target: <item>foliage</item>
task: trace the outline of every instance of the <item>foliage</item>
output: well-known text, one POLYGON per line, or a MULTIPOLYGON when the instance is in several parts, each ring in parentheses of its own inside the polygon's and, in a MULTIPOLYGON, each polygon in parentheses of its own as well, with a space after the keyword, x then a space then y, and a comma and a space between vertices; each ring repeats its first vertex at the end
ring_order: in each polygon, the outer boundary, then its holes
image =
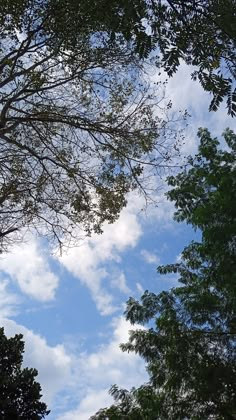
POLYGON ((128 343, 121 345, 122 350, 136 352, 146 361, 150 381, 139 388, 128 391, 113 387, 111 393, 117 403, 107 409, 100 410, 92 419, 181 419, 236 419, 236 384, 235 380, 236 368, 236 257, 236 209, 235 205, 236 191, 236 136, 229 128, 223 133, 228 147, 223 150, 219 150, 219 140, 212 138, 207 130, 199 129, 200 142, 199 153, 193 158, 189 156, 188 165, 183 172, 174 177, 169 177, 168 182, 173 188, 168 194, 168 198, 175 202, 176 209, 175 216, 176 221, 185 221, 202 232, 201 242, 192 242, 183 250, 181 262, 158 267, 159 274, 177 273, 180 285, 158 295, 146 291, 139 302, 132 298, 127 302, 126 317, 131 323, 149 324, 149 328, 131 331, 128 343))
POLYGON ((39 383, 34 380, 38 373, 35 369, 23 368, 21 367, 23 359, 24 343, 22 340, 23 336, 19 334, 14 337, 8 339, 4 333, 4 329, 0 327, 0 411, 2 420, 35 420, 45 418, 49 413, 46 404, 40 401, 41 397, 41 387, 39 383))
MULTIPOLYGON (((217 110, 223 99, 227 97, 227 105, 228 113, 235 117, 236 109, 236 90, 235 86, 236 72, 236 56, 235 52, 236 42, 236 0, 192 0, 188 1, 184 0, 154 1, 136 0, 130 3, 126 0, 112 1, 100 0, 95 3, 92 1, 82 2, 64 1, 58 0, 58 10, 68 10, 67 16, 72 35, 77 32, 71 17, 77 16, 80 22, 82 17, 86 16, 86 22, 92 22, 101 30, 109 27, 109 39, 115 41, 121 40, 120 35, 130 43, 134 52, 142 58, 147 57, 158 47, 160 53, 157 63, 163 67, 170 77, 177 71, 181 60, 194 67, 192 75, 193 79, 198 79, 204 89, 212 94, 213 98, 210 104, 210 110, 217 110)), ((55 16, 55 27, 58 28, 58 21, 63 32, 64 12, 62 19, 60 13, 55 16)))
POLYGON ((236 92, 235 88, 236 68, 236 57, 235 53, 236 41, 236 0, 189 0, 164 0, 154 1, 136 0, 132 2, 117 0, 109 1, 105 0, 82 2, 78 2, 58 0, 58 11, 63 10, 63 18, 59 12, 54 17, 55 28, 63 29, 64 10, 68 10, 67 17, 72 34, 77 33, 75 26, 75 20, 72 21, 70 16, 77 16, 79 23, 85 16, 85 21, 95 23, 99 30, 108 29, 109 39, 113 41, 124 40, 129 42, 134 52, 143 58, 154 52, 157 46, 160 54, 157 61, 166 71, 168 76, 172 76, 177 70, 182 59, 185 63, 195 66, 192 75, 193 79, 198 79, 204 89, 212 94, 213 98, 210 104, 210 110, 217 110, 221 102, 226 98, 228 111, 233 117, 236 112, 236 92))
POLYGON ((162 1, 152 2, 153 10, 151 21, 154 37, 160 49, 161 55, 161 62, 170 77, 177 71, 181 60, 195 67, 192 74, 193 79, 198 79, 204 89, 214 95, 209 108, 215 112, 224 98, 227 98, 227 105, 228 113, 235 117, 236 111, 236 90, 235 86, 236 72, 236 4, 235 0, 212 0, 208 1, 204 0, 196 1, 168 0, 170 1, 162 1))
POLYGON ((118 13, 116 3, 98 2, 102 8, 94 7, 94 2, 26 0, 1 1, 0 10, 0 101, 1 105, 0 126, 0 233, 3 248, 9 233, 18 232, 21 227, 34 228, 60 243, 78 237, 78 227, 89 234, 93 231, 100 233, 104 221, 113 222, 126 204, 126 193, 135 188, 143 189, 142 174, 145 163, 154 168, 169 161, 176 135, 166 114, 161 118, 160 103, 163 93, 158 97, 159 117, 153 115, 152 109, 155 104, 150 94, 147 83, 142 81, 142 68, 134 51, 136 47, 135 34, 139 35, 139 28, 132 30, 132 20, 123 20, 122 15, 128 13, 126 2, 123 10, 118 13), (109 13, 104 13, 105 5, 109 13), (111 35, 115 31, 117 38, 111 35))
POLYGON ((162 101, 158 90, 150 92, 144 77, 142 60, 151 57, 171 76, 178 68, 181 60, 196 67, 192 76, 199 79, 204 89, 214 94, 210 108, 216 110, 223 99, 227 97, 228 113, 235 115, 235 0, 163 1, 91 0, 2 0, 0 6, 0 101, 1 105, 0 124, 0 232, 1 248, 4 249, 13 232, 19 235, 21 227, 34 228, 60 243, 78 237, 78 227, 89 234, 93 231, 101 232, 104 221, 113 222, 126 204, 126 193, 134 188, 146 191, 146 185, 143 179, 143 168, 147 162, 150 169, 161 167, 169 161, 176 140, 174 128, 164 110, 158 110, 159 117, 153 114, 153 107, 162 101))

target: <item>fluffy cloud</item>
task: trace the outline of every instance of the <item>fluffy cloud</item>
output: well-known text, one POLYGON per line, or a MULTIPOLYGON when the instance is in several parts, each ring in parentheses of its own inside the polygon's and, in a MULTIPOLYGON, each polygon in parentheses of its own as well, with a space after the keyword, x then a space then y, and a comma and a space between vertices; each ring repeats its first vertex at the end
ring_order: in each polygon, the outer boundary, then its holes
POLYGON ((95 353, 81 355, 77 369, 77 375, 80 379, 80 395, 77 397, 80 402, 77 407, 58 417, 58 420, 88 420, 90 416, 103 407, 111 404, 112 399, 108 394, 108 390, 111 385, 115 383, 122 387, 129 389, 133 386, 137 386, 144 382, 146 378, 146 374, 143 362, 137 355, 120 352, 119 344, 128 340, 128 331, 133 327, 123 318, 119 317, 114 319, 112 325, 113 329, 113 334, 107 345, 102 345, 95 353))
POLYGON ((40 301, 48 301, 54 299, 56 290, 58 285, 58 278, 55 274, 51 272, 48 263, 46 254, 44 253, 42 249, 34 238, 30 238, 27 242, 20 245, 16 245, 12 247, 11 252, 5 254, 0 257, 0 269, 19 285, 21 291, 34 298, 40 301))
POLYGON ((72 357, 66 353, 64 346, 60 344, 53 347, 48 345, 45 339, 39 335, 9 319, 1 318, 1 325, 4 326, 6 336, 13 336, 20 333, 23 334, 23 339, 25 343, 24 365, 28 367, 34 367, 39 371, 38 379, 42 387, 43 399, 50 407, 54 398, 59 391, 65 387, 65 385, 70 383, 72 376, 72 357))
POLYGON ((113 335, 108 345, 102 345, 98 352, 85 356, 87 369, 86 367, 86 378, 91 385, 91 383, 99 385, 101 384, 101 379, 106 371, 105 379, 108 384, 117 383, 122 386, 129 387, 135 384, 133 382, 134 378, 128 374, 131 370, 133 373, 134 365, 137 369, 135 377, 137 382, 138 377, 143 379, 143 365, 141 362, 140 358, 133 354, 122 353, 119 347, 120 343, 128 341, 129 330, 133 328, 122 316, 114 319, 112 325, 114 329, 113 335))
MULTIPOLYGON (((187 128, 185 131, 185 141, 181 148, 182 155, 187 155, 195 153, 197 149, 198 140, 197 139, 197 131, 199 127, 205 127, 209 128, 213 135, 220 136, 223 130, 227 127, 232 127, 234 130, 235 124, 234 119, 227 114, 225 103, 223 103, 218 112, 207 112, 212 98, 212 95, 204 90, 198 81, 193 81, 191 75, 195 69, 193 66, 190 66, 182 62, 178 70, 168 81, 166 88, 166 98, 172 101, 173 106, 173 110, 177 111, 186 109, 190 115, 187 128)), ((164 82, 166 78, 166 73, 162 71, 161 78, 164 82)), ((154 82, 160 78, 158 73, 153 78, 154 82)))
POLYGON ((146 373, 143 361, 137 355, 133 354, 124 353, 119 349, 119 344, 128 340, 128 331, 133 327, 122 317, 114 318, 110 326, 112 332, 106 343, 98 346, 96 351, 90 352, 82 352, 75 354, 69 353, 63 344, 58 344, 52 347, 47 343, 46 339, 27 328, 18 324, 14 321, 4 318, 0 318, 1 325, 4 326, 5 332, 8 337, 21 333, 25 342, 24 365, 28 367, 33 367, 37 369, 39 373, 37 378, 42 387, 43 399, 51 410, 50 418, 60 420, 86 420, 100 408, 108 405, 112 402, 112 398, 108 395, 108 390, 113 383, 117 383, 120 386, 128 389, 133 386, 137 386, 144 382, 146 378, 146 373))
POLYGON ((92 390, 85 396, 81 402, 79 407, 74 410, 68 412, 61 416, 58 420, 87 420, 101 408, 106 407, 112 404, 112 399, 109 395, 107 389, 100 390, 92 390))
POLYGON ((140 224, 137 215, 137 206, 135 206, 133 200, 130 200, 130 204, 122 212, 118 221, 111 225, 107 223, 104 227, 104 231, 102 235, 95 235, 91 238, 85 239, 80 247, 69 250, 60 257, 59 261, 76 277, 86 286, 88 287, 100 313, 106 315, 113 313, 117 309, 113 302, 113 295, 107 291, 104 285, 104 280, 109 281, 111 286, 119 288, 121 292, 128 293, 129 290, 126 284, 124 274, 120 273, 117 279, 110 275, 105 267, 106 263, 112 262, 115 264, 120 262, 120 255, 125 249, 134 247, 137 243, 142 233, 140 224))

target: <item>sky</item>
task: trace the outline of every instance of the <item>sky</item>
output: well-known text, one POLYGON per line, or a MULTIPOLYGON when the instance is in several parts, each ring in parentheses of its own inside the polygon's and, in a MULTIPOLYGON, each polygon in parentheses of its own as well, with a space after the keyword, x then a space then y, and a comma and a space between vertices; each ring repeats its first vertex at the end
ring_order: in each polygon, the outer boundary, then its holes
MULTIPOLYGON (((0 256, 0 317, 7 336, 23 333, 25 343, 24 366, 38 368, 38 379, 42 387, 43 398, 51 412, 47 419, 52 420, 88 420, 99 408, 107 406, 113 402, 108 393, 110 386, 116 384, 127 389, 139 385, 147 380, 144 363, 137 355, 122 353, 118 345, 127 341, 129 330, 133 328, 124 318, 125 303, 130 296, 138 299, 146 289, 156 293, 177 285, 178 279, 175 275, 161 276, 156 273, 156 266, 177 261, 184 246, 194 238, 195 233, 183 223, 179 224, 173 221, 174 204, 167 201, 164 194, 166 187, 163 179, 156 179, 161 187, 158 191, 158 206, 144 209, 144 199, 135 193, 129 193, 127 207, 122 211, 119 219, 112 225, 105 224, 103 235, 95 235, 80 242, 77 247, 64 251, 61 255, 51 252, 45 239, 27 234, 23 244, 14 245, 8 252, 0 256)), ((224 106, 216 113, 208 113, 209 95, 203 91, 198 82, 191 81, 191 69, 183 64, 175 76, 169 80, 166 90, 166 98, 172 101, 174 110, 188 110, 190 116, 184 133, 185 141, 181 148, 182 157, 195 153, 198 146, 197 127, 207 127, 215 136, 219 136, 226 127, 234 128, 234 121, 228 116, 224 106)), ((159 76, 152 75, 152 81, 157 81, 159 76)))

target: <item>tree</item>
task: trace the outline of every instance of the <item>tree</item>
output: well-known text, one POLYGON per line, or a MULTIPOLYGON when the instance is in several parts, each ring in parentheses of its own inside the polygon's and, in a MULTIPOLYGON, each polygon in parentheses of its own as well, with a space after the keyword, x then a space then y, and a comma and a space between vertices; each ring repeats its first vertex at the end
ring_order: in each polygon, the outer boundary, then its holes
MULTIPOLYGON (((235 117, 236 111, 236 92, 235 88, 236 68, 236 4, 235 0, 161 0, 157 1, 137 0, 130 2, 126 0, 115 0, 111 1, 100 0, 95 3, 88 2, 82 12, 90 21, 96 19, 96 23, 110 28, 109 33, 113 40, 118 38, 121 33, 126 40, 130 42, 134 51, 138 53, 141 58, 146 57, 157 49, 159 53, 157 64, 163 66, 169 76, 173 75, 177 70, 182 60, 195 67, 192 74, 193 79, 198 79, 204 89, 214 95, 210 104, 210 110, 217 110, 221 102, 226 98, 228 113, 235 117)), ((65 2, 73 5, 73 14, 77 11, 81 17, 81 6, 76 8, 74 2, 65 2)))
POLYGON ((22 368, 24 347, 23 336, 20 334, 14 336, 16 337, 7 338, 4 333, 4 329, 0 327, 0 418, 3 420, 33 420, 42 419, 49 414, 46 404, 40 401, 41 397, 41 385, 34 380, 38 373, 36 369, 22 368))
POLYGON ((187 166, 183 172, 168 178, 169 185, 174 187, 168 194, 168 198, 176 203, 175 219, 179 222, 185 221, 203 233, 200 242, 193 241, 183 250, 181 262, 157 268, 160 274, 178 273, 180 286, 157 295, 146 291, 139 302, 132 298, 127 302, 126 317, 132 324, 138 323, 149 324, 149 328, 131 331, 128 343, 121 345, 122 350, 136 352, 146 361, 150 381, 139 388, 129 391, 113 386, 111 392, 117 403, 107 409, 100 410, 92 419, 180 419, 236 419, 236 384, 235 380, 236 368, 236 290, 235 286, 236 276, 236 210, 235 206, 236 190, 236 136, 229 128, 224 134, 228 149, 220 150, 218 140, 212 137, 207 130, 199 129, 200 140, 199 152, 194 158, 189 157, 187 166))
POLYGON ((177 70, 182 59, 185 63, 195 66, 192 75, 192 79, 198 79, 204 89, 212 94, 213 96, 209 109, 214 111, 217 110, 221 102, 226 98, 228 113, 235 117, 236 113, 236 88, 235 90, 236 68, 236 4, 235 0, 196 0, 192 1, 178 0, 170 0, 168 1, 151 1, 153 11, 152 11, 150 24, 153 32, 153 42, 156 42, 160 50, 160 61, 169 76, 172 76, 177 70))
POLYGON ((0 101, 1 105, 0 126, 0 235, 3 250, 10 233, 21 234, 20 229, 33 227, 50 238, 62 242, 78 236, 78 227, 89 234, 93 231, 100 232, 104 221, 111 223, 118 217, 120 211, 126 204, 126 193, 136 187, 143 189, 143 167, 147 162, 150 168, 160 167, 169 161, 176 139, 176 135, 167 116, 162 118, 153 115, 152 108, 158 101, 160 110, 161 97, 154 101, 150 94, 147 83, 143 81, 141 64, 135 51, 140 35, 145 29, 133 28, 126 15, 128 7, 125 2, 118 13, 119 3, 98 2, 102 7, 94 7, 94 2, 26 0, 1 1, 0 10, 1 35, 0 50, 0 101), (109 17, 103 12, 106 6, 109 17), (124 23, 122 15, 126 16, 124 23))
MULTIPOLYGON (((236 0, 189 0, 164 0, 154 1, 136 0, 132 2, 125 0, 115 0, 111 1, 99 0, 96 4, 89 1, 82 13, 90 21, 95 19, 96 23, 109 28, 109 34, 113 40, 119 39, 120 33, 131 44, 133 51, 139 54, 140 58, 147 57, 158 49, 159 56, 156 63, 163 67, 170 77, 178 70, 181 60, 195 67, 192 74, 193 79, 198 79, 204 90, 210 92, 213 96, 209 109, 216 111, 221 103, 226 97, 228 113, 235 117, 236 111, 236 91, 235 87, 236 71, 236 0)), ((76 8, 74 2, 64 2, 73 6, 73 15, 76 10, 81 20, 81 6, 76 8)), ((56 15, 56 21, 60 19, 56 15)))
MULTIPOLYGON (((210 92, 213 96, 209 109, 216 111, 223 100, 227 98, 227 108, 230 115, 235 116, 236 110, 235 68, 236 64, 236 13, 236 0, 201 0, 187 1, 183 0, 155 1, 136 0, 132 3, 125 0, 99 0, 95 3, 90 1, 78 4, 73 1, 66 1, 58 0, 58 10, 63 11, 63 15, 59 12, 53 14, 53 28, 58 32, 65 33, 65 25, 64 10, 68 10, 67 17, 72 34, 76 34, 75 17, 81 22, 81 16, 85 17, 86 22, 92 22, 101 30, 108 29, 109 39, 113 41, 120 41, 122 36, 123 41, 128 41, 133 51, 138 54, 140 58, 148 57, 152 52, 156 57, 156 49, 158 53, 157 64, 165 69, 168 76, 172 76, 177 70, 182 60, 189 65, 195 66, 191 77, 199 80, 204 90, 210 92)), ((72 44, 75 45, 74 36, 72 44)), ((90 25, 88 30, 92 30, 90 25)))
POLYGON ((78 237, 78 227, 89 234, 93 231, 101 232, 103 221, 114 222, 126 203, 126 193, 136 187, 146 192, 146 185, 143 181, 143 167, 147 164, 149 168, 157 169, 168 163, 176 141, 175 133, 168 116, 152 111, 157 103, 160 108, 160 98, 156 98, 158 93, 149 91, 143 72, 143 60, 159 54, 158 65, 162 65, 170 77, 177 69, 181 59, 196 66, 193 77, 199 79, 205 89, 214 94, 210 109, 216 109, 226 96, 228 111, 233 115, 235 111, 235 93, 234 89, 235 73, 235 1, 156 1, 99 0, 95 1, 57 0, 3 0, 0 5, 0 101, 1 105, 0 126, 0 237, 2 250, 11 238, 21 237, 21 227, 34 228, 60 243, 78 237))

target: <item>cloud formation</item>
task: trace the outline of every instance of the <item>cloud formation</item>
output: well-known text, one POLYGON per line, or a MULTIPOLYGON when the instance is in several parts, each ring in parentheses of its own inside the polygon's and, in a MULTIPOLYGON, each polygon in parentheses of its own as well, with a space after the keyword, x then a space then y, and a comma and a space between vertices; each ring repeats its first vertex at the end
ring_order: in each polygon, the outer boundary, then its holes
POLYGON ((69 251, 61 256, 59 260, 64 266, 90 290, 92 297, 96 304, 97 308, 102 315, 108 315, 113 313, 117 308, 114 304, 112 295, 104 285, 104 281, 108 282, 111 287, 117 287, 122 293, 128 293, 129 289, 125 280, 124 274, 120 273, 117 279, 109 272, 105 264, 112 263, 116 264, 120 262, 121 255, 127 248, 131 248, 135 246, 140 238, 142 231, 137 215, 137 210, 131 201, 128 207, 123 210, 118 221, 113 224, 108 224, 104 225, 104 231, 102 235, 95 235, 90 238, 85 239, 82 243, 80 247, 68 250, 69 251))
POLYGON ((48 345, 45 339, 31 330, 19 324, 12 320, 1 318, 1 325, 4 326, 5 333, 8 337, 13 336, 16 334, 23 334, 23 339, 25 343, 24 365, 28 367, 32 367, 37 369, 39 374, 37 378, 42 387, 43 399, 50 407, 58 392, 65 388, 65 384, 69 384, 72 376, 72 359, 70 355, 66 353, 65 347, 61 344, 54 346, 48 345))
POLYGON ((32 236, 27 242, 20 245, 16 245, 11 248, 11 252, 4 254, 0 257, 0 270, 10 277, 10 279, 16 282, 20 288, 22 292, 37 300, 44 302, 54 299, 59 280, 56 274, 51 271, 48 262, 48 257, 40 245, 32 236))
POLYGON ((74 409, 67 412, 60 416, 57 420, 86 420, 97 411, 101 408, 111 404, 113 400, 108 394, 108 390, 112 384, 116 383, 121 387, 129 389, 133 386, 137 386, 144 382, 147 377, 143 361, 136 355, 132 353, 124 353, 119 349, 119 344, 128 340, 128 332, 133 327, 122 317, 116 317, 112 323, 113 333, 108 343, 100 346, 97 351, 89 354, 82 354, 78 362, 77 373, 77 377, 81 379, 79 385, 80 391, 78 397, 79 404, 74 409))
POLYGON ((117 275, 116 274, 112 280, 111 285, 112 287, 117 289, 121 292, 127 295, 127 294, 131 293, 131 289, 127 286, 127 281, 124 273, 122 272, 117 275))

